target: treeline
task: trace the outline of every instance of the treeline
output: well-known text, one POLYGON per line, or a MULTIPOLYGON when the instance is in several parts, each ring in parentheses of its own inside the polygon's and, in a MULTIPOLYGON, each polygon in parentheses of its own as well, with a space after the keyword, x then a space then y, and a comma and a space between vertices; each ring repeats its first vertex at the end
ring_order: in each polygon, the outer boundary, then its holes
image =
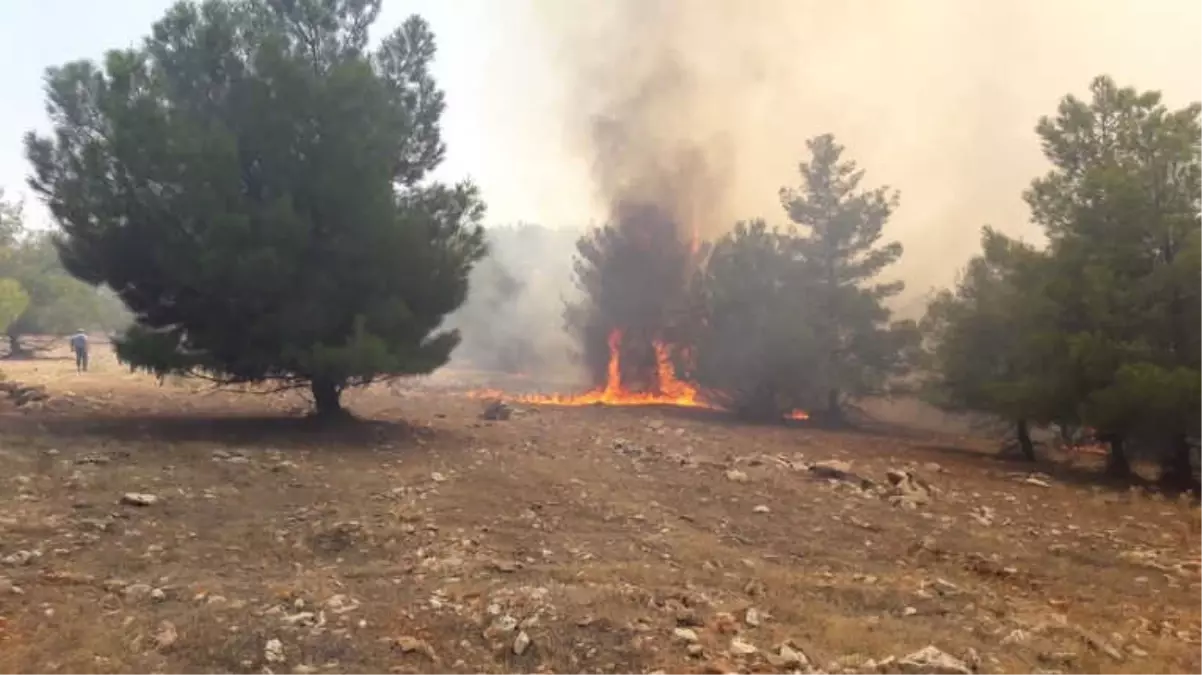
POLYGON ((1055 114, 1040 120, 1036 131, 1052 170, 1033 181, 1024 196, 1048 243, 1043 247, 1012 240, 987 227, 982 233, 982 251, 969 264, 956 287, 942 292, 931 302, 924 323, 927 393, 947 408, 987 412, 1010 421, 1026 457, 1036 456, 1029 429, 1034 425, 1055 425, 1064 431, 1086 426, 1109 447, 1109 471, 1122 476, 1130 472, 1128 452, 1135 447, 1161 456, 1166 481, 1191 484, 1191 446, 1199 436, 1200 390, 1200 278, 1202 176, 1199 160, 1199 103, 1175 111, 1165 107, 1159 93, 1119 87, 1109 78, 1099 77, 1092 83, 1089 100, 1066 96, 1055 114))
POLYGON ((0 332, 8 341, 3 355, 12 359, 30 355, 33 348, 21 339, 26 336, 63 335, 80 329, 110 332, 126 327, 131 321, 130 315, 117 297, 105 288, 93 288, 72 277, 62 266, 55 246, 52 232, 31 230, 24 221, 20 203, 6 200, 0 190, 0 332))
MULTIPOLYGON (((981 413, 1009 422, 1026 457, 1035 459, 1033 427, 1054 428, 1071 438, 1084 428, 1109 445, 1109 472, 1128 475, 1132 448, 1161 458, 1166 481, 1192 485, 1191 450, 1200 432, 1200 237, 1199 104, 1168 110, 1159 94, 1121 87, 1101 76, 1093 81, 1088 101, 1066 95, 1055 115, 1040 119, 1036 131, 1052 169, 1034 180, 1024 196, 1047 241, 1039 245, 1013 240, 986 226, 980 253, 970 261, 955 287, 935 294, 921 323, 893 320, 886 301, 903 290, 900 281, 881 281, 888 267, 902 255, 902 245, 883 236, 885 224, 900 202, 896 191, 863 187, 864 173, 829 134, 809 141, 810 156, 800 167, 801 187, 780 191, 788 226, 771 228, 763 221, 742 222, 714 244, 684 300, 675 300, 663 332, 691 336, 679 366, 712 397, 747 415, 772 418, 798 407, 827 422, 842 421, 846 403, 867 396, 908 390, 947 410, 981 413)), ((622 242, 637 236, 607 225, 582 240, 578 267, 591 316, 621 311, 613 287, 648 287, 656 277, 638 271, 654 267, 651 260, 632 260, 642 249, 622 242)))

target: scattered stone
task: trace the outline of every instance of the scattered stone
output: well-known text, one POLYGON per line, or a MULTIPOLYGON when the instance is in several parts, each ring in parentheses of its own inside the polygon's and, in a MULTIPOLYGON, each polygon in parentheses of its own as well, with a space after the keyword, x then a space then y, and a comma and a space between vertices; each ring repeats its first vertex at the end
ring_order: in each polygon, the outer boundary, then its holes
POLYGON ((164 590, 156 588, 151 591, 149 595, 150 599, 156 602, 161 602, 165 601, 167 597, 164 590))
POLYGON ((149 506, 156 504, 159 498, 155 494, 130 492, 124 494, 119 501, 123 504, 142 507, 149 506))
POLYGON ((446 477, 440 472, 432 472, 430 476, 431 480, 436 483, 441 483, 447 481, 446 477))
POLYGON ((971 675, 972 671, 964 662, 946 653, 931 644, 902 658, 898 663, 899 668, 905 673, 924 673, 950 675, 971 675))
POLYGON ((753 510, 754 513, 765 514, 770 512, 770 507, 761 504, 754 507, 753 510))
POLYGON ((970 517, 978 523, 984 526, 991 526, 995 520, 996 516, 993 508, 982 505, 974 508, 970 513, 970 517))
POLYGON ((432 661, 438 660, 432 646, 425 641, 412 636, 402 636, 395 639, 394 644, 403 654, 414 653, 419 653, 424 655, 432 661))
POLYGON ((496 400, 487 404, 480 416, 481 419, 493 421, 505 421, 510 419, 512 415, 512 408, 500 400, 496 400))
POLYGON ((1094 649, 1105 654, 1116 661, 1123 661, 1124 657, 1122 653, 1101 637, 1082 628, 1078 627, 1077 631, 1081 638, 1094 649))
POLYGON ((157 631, 154 637, 156 648, 160 650, 167 650, 175 644, 179 637, 178 632, 175 626, 172 622, 164 620, 160 623, 157 631))
POLYGON ((19 550, 4 557, 0 561, 9 566, 21 566, 28 565, 41 556, 40 551, 19 550))
POLYGON ((809 466, 810 472, 820 477, 833 478, 839 479, 850 475, 851 471, 851 466, 849 462, 838 460, 831 459, 819 461, 809 466))
POLYGON ((757 609, 753 607, 749 607, 745 612, 744 621, 749 627, 758 627, 761 622, 761 616, 757 609))
POLYGON ((1044 488, 1050 488, 1051 484, 1047 481, 1041 478, 1034 476, 1027 476, 1022 482, 1026 484, 1044 488))
POLYGON ((23 594, 23 590, 12 582, 8 577, 0 577, 0 596, 7 595, 19 595, 23 594))
POLYGON ((282 642, 279 639, 273 638, 266 641, 264 649, 264 658, 267 663, 283 663, 286 659, 284 654, 282 642))
POLYGON ((532 641, 529 635, 524 631, 519 631, 513 642, 512 650, 515 655, 520 656, 524 654, 531 645, 532 641))
POLYGON ((947 596, 952 596, 960 593, 959 587, 955 584, 942 578, 937 578, 930 584, 940 595, 947 596))
POLYGON ((729 646, 729 650, 732 655, 743 656, 754 654, 758 652, 758 648, 747 642, 736 637, 732 639, 729 646))
POLYGON ((678 627, 673 630, 674 637, 685 642, 691 643, 695 643, 699 641, 699 637, 695 631, 689 628, 678 627))
POLYGON ((344 614, 359 608, 361 603, 357 600, 351 598, 344 594, 337 594, 332 596, 325 601, 325 607, 335 614, 340 615, 344 614))
POLYGON ((1026 642, 1030 637, 1028 633, 1021 629, 1015 629, 1008 634, 1001 640, 1001 644, 1004 645, 1021 644, 1026 642))
POLYGON ((919 612, 915 607, 911 606, 907 606, 902 610, 901 614, 903 617, 907 617, 915 615, 919 612))
POLYGON ((517 628, 519 623, 517 619, 509 615, 505 614, 496 617, 484 632, 486 638, 508 634, 514 632, 517 628))
POLYGON ((930 503, 932 496, 932 490, 929 484, 919 478, 911 472, 897 469, 888 471, 886 475, 889 485, 885 493, 891 504, 905 508, 914 508, 930 503))
POLYGON ((725 475, 728 480, 738 483, 747 483, 750 477, 743 471, 736 469, 727 470, 725 475))
POLYGON ((787 644, 781 644, 776 653, 768 652, 764 655, 770 665, 776 668, 784 670, 792 670, 808 664, 808 661, 804 655, 787 644))
POLYGON ((686 648, 686 652, 690 657, 699 658, 704 655, 704 647, 698 643, 690 643, 686 648))
POLYGON ((123 595, 128 602, 139 602, 151 596, 153 589, 150 585, 142 583, 135 583, 124 587, 123 595))

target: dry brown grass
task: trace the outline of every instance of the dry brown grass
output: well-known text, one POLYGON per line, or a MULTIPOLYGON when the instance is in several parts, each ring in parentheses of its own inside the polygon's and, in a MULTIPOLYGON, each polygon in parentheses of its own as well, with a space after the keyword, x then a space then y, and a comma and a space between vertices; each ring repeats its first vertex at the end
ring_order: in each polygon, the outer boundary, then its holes
POLYGON ((1082 473, 1043 467, 1055 475, 1049 489, 1016 482, 1010 473, 1030 469, 997 461, 967 440, 737 425, 719 416, 674 410, 544 409, 527 411, 508 422, 481 422, 479 401, 422 387, 354 394, 353 409, 376 422, 335 430, 314 429, 287 415, 304 409, 297 397, 226 393, 130 375, 101 353, 91 374, 77 376, 70 361, 39 360, 0 364, 12 379, 45 384, 55 397, 42 409, 0 409, 0 558, 24 549, 43 552, 29 565, 0 567, 24 594, 0 593, 0 672, 220 671, 427 672, 772 670, 765 661, 726 654, 732 630, 764 650, 791 639, 828 671, 932 645, 961 658, 976 652, 984 672, 1199 672, 1199 518, 1196 504, 1096 486, 1082 473), (859 473, 879 479, 889 467, 911 465, 941 491, 931 506, 911 511, 777 464, 777 458, 850 459, 859 473), (492 610, 528 619, 533 646, 521 656, 484 635, 492 610), (705 654, 693 659, 671 635, 677 621, 696 622, 705 654), (120 584, 142 583, 164 592, 161 600, 127 597, 120 584), (122 493, 152 492, 162 501, 147 508, 120 505, 122 493), (286 625, 282 616, 324 611, 324 626, 286 625), (264 644, 274 637, 284 645, 285 663, 264 663, 264 644), (969 513, 981 505, 995 510, 995 524, 982 526, 969 513), (154 644, 166 621, 179 636, 168 648, 154 644), (402 635, 423 641, 430 649, 404 652, 396 642, 402 635), (339 594, 359 606, 339 615, 327 602, 339 594), (766 616, 758 628, 742 623, 749 606, 766 616), (736 466, 750 477, 747 483, 729 481, 724 471, 736 466), (933 590, 939 578, 959 589, 945 596, 933 590))

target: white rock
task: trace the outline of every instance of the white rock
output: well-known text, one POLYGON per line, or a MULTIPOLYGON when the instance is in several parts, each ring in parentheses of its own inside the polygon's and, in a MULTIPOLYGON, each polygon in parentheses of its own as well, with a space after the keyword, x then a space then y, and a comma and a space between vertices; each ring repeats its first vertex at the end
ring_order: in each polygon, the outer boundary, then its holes
POLYGON ((512 649, 514 654, 520 656, 530 647, 532 641, 528 634, 524 631, 520 631, 515 638, 513 644, 512 649))
POLYGON ((691 643, 695 643, 699 641, 699 637, 695 631, 691 629, 682 627, 678 627, 673 630, 674 637, 685 642, 691 643))
POLYGON ((938 674, 947 675, 969 675, 973 672, 964 662, 946 653, 931 644, 902 658, 897 664, 904 673, 938 674))
POLYGON ((155 642, 157 649, 164 650, 170 648, 179 638, 178 632, 174 624, 169 621, 162 621, 154 637, 155 642))
POLYGON ((446 478, 442 473, 438 472, 432 472, 430 476, 432 481, 439 483, 446 481, 446 478))
POLYGON ((725 475, 728 480, 738 483, 746 483, 749 479, 748 475, 743 471, 736 469, 732 469, 727 471, 725 475))
POLYGON ((129 584, 124 589, 123 594, 126 600, 132 602, 140 601, 150 596, 153 590, 150 585, 142 583, 129 584))
POLYGON ((150 592, 149 597, 153 600, 157 602, 161 602, 166 600, 166 593, 161 589, 155 588, 150 592))
POLYGON ((150 506, 156 504, 159 499, 155 494, 145 493, 127 492, 121 498, 121 503, 136 506, 150 506))
POLYGON ((761 504, 754 507, 753 510, 754 513, 765 514, 770 512, 770 507, 761 504))
POLYGON ((267 663, 282 663, 286 660, 284 654, 282 642, 279 639, 273 638, 267 641, 264 648, 264 658, 267 663))
POLYGON ((744 656, 756 653, 759 650, 753 645, 736 637, 731 639, 729 650, 732 655, 740 656, 744 656))
POLYGON ((758 627, 761 622, 761 616, 757 609, 753 607, 749 607, 745 612, 744 621, 749 627, 758 627))

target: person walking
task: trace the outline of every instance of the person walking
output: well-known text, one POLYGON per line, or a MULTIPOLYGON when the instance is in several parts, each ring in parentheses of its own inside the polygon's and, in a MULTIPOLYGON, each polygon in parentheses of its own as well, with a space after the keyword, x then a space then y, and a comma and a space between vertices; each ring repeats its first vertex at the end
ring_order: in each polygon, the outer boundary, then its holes
POLYGON ((74 352, 76 361, 77 372, 86 372, 88 369, 88 339, 84 329, 79 329, 70 339, 70 345, 74 352))

